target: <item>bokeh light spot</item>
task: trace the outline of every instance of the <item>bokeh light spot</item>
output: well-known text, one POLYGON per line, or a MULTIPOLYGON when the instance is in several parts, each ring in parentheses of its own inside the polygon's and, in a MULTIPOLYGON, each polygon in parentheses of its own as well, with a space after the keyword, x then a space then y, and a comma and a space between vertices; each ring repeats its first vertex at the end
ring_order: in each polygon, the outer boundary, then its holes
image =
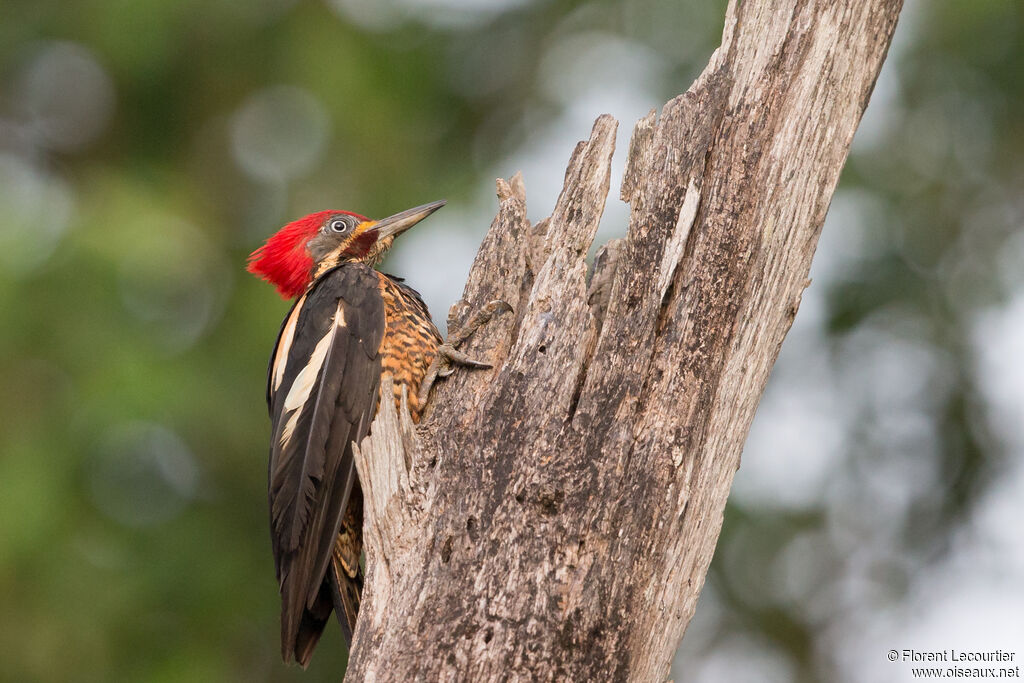
POLYGON ((236 161, 245 172, 257 180, 278 181, 295 178, 310 170, 324 155, 329 134, 329 121, 322 104, 306 90, 289 86, 275 86, 253 94, 235 114, 231 126, 232 150, 236 161))
POLYGON ((159 424, 139 422, 124 425, 114 430, 104 441, 97 451, 90 478, 90 489, 94 505, 110 518, 121 524, 131 527, 144 527, 166 522, 178 515, 194 497, 198 489, 199 469, 191 450, 176 433, 159 424))
POLYGON ((13 276, 23 276, 38 267, 52 254, 68 226, 74 204, 72 190, 66 182, 37 169, 18 156, 0 153, 0 221, 0 268, 13 276))
POLYGON ((210 323, 220 315, 231 284, 230 270, 219 252, 199 229, 185 221, 161 216, 140 216, 131 249, 123 252, 119 268, 119 279, 121 298, 126 308, 150 329, 158 346, 173 352, 189 347, 209 328, 210 323))
POLYGON ((106 128, 114 111, 115 99, 113 81, 91 51, 78 44, 66 42, 46 43, 31 60, 22 75, 20 86, 20 103, 30 118, 32 131, 40 144, 53 150, 72 151, 82 149, 97 139, 106 128))

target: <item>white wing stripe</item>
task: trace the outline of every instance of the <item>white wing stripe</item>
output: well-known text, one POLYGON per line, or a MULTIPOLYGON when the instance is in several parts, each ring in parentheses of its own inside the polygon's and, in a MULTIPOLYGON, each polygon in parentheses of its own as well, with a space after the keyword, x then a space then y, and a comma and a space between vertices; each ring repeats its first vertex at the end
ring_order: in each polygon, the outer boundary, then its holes
POLYGON ((273 388, 275 392, 279 388, 284 375, 288 353, 292 344, 298 318, 305 301, 306 295, 304 294, 294 306, 291 313, 286 323, 274 360, 274 369, 273 388))
POLYGON ((309 398, 334 337, 338 328, 346 326, 340 300, 334 319, 335 323, 317 344, 308 362, 297 375, 285 399, 283 406, 283 414, 292 413, 282 431, 281 442, 282 448, 287 444, 297 424, 301 411, 299 410, 309 398))

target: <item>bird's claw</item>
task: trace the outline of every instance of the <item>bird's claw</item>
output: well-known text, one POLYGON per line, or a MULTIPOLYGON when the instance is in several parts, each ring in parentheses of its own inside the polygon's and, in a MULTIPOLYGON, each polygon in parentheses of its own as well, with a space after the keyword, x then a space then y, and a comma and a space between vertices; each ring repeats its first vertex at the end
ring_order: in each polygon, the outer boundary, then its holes
POLYGON ((478 369, 489 369, 493 366, 488 363, 476 360, 447 343, 440 345, 438 352, 443 357, 447 360, 449 365, 458 365, 478 369))
POLYGON ((492 369, 491 364, 475 359, 457 349, 478 329, 491 320, 494 316, 513 311, 512 306, 503 300, 496 299, 491 301, 476 312, 462 328, 449 335, 449 339, 438 347, 437 355, 432 362, 422 383, 419 395, 419 405, 424 407, 434 382, 438 377, 445 378, 454 373, 456 366, 461 366, 473 369, 492 369))

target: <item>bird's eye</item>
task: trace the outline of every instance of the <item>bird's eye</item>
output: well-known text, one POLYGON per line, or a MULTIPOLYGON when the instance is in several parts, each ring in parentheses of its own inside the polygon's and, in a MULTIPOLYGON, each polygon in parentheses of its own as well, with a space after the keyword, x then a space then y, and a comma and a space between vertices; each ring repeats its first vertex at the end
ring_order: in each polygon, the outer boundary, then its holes
POLYGON ((349 224, 346 220, 339 218, 330 221, 329 225, 329 229, 334 232, 341 233, 345 232, 350 228, 349 224))

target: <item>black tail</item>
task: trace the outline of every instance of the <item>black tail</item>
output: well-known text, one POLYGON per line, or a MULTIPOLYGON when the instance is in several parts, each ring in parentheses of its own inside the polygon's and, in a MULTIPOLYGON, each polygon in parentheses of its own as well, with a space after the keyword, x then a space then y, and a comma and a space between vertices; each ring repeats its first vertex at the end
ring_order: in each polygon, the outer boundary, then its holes
POLYGON ((304 669, 308 664, 333 610, 336 614, 348 647, 352 644, 360 603, 364 577, 360 562, 362 547, 362 499, 361 492, 357 481, 352 489, 340 529, 335 541, 327 571, 312 607, 304 609, 294 638, 289 637, 286 618, 288 611, 283 602, 282 625, 282 654, 286 663, 294 658, 304 669))
POLYGON ((316 600, 312 608, 304 610, 293 642, 288 642, 283 632, 282 655, 286 662, 294 658, 303 668, 307 667, 315 647, 318 642, 334 608, 334 602, 329 580, 325 580, 321 587, 316 600))
POLYGON ((363 573, 361 567, 353 577, 349 577, 340 563, 336 558, 332 563, 330 574, 334 610, 347 644, 351 653, 351 646, 360 604, 363 581, 363 573))
POLYGON ((363 573, 361 567, 354 577, 349 577, 336 557, 332 562, 313 608, 304 610, 293 644, 285 642, 283 655, 286 662, 293 659, 303 667, 307 667, 317 644, 333 611, 336 615, 347 645, 350 649, 359 609, 363 580, 363 573))
POLYGON ((348 646, 351 646, 360 604, 364 576, 360 564, 362 546, 363 501, 358 479, 352 487, 347 507, 334 546, 332 560, 328 573, 331 579, 334 609, 348 646))

